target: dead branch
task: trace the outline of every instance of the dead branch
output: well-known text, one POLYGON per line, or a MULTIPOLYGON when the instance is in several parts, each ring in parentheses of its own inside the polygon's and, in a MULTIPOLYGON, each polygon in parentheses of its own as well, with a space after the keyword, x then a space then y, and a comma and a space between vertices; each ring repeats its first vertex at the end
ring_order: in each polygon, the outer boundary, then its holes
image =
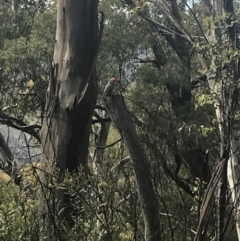
POLYGON ((130 161, 131 160, 130 156, 128 156, 126 157, 118 162, 118 163, 111 168, 111 171, 115 170, 116 168, 124 165, 130 161))
POLYGON ((115 145, 121 141, 123 140, 121 139, 120 139, 116 141, 111 144, 110 144, 106 146, 97 146, 98 149, 105 149, 111 147, 115 145))
POLYGON ((0 123, 24 132, 33 136, 40 142, 41 142, 39 134, 36 130, 36 129, 40 130, 41 129, 41 125, 36 124, 32 125, 28 125, 23 121, 14 117, 9 116, 6 114, 1 110, 0 111, 0 123))

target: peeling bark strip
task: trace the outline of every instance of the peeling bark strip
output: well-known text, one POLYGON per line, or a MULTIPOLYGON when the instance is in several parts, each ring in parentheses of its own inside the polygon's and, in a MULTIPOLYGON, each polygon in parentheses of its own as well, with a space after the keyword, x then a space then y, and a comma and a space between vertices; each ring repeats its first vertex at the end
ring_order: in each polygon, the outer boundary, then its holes
POLYGON ((196 235, 194 239, 194 241, 202 241, 206 240, 207 229, 208 227, 210 217, 212 214, 212 210, 214 205, 214 201, 215 197, 214 198, 214 193, 217 187, 217 186, 221 180, 224 170, 225 169, 227 164, 227 161, 228 160, 224 159, 219 162, 219 163, 214 173, 213 174, 211 179, 209 183, 202 202, 200 215, 199 222, 196 235))
POLYGON ((143 209, 143 213, 145 226, 145 241, 161 241, 160 221, 159 214, 159 207, 157 198, 152 184, 151 177, 149 161, 140 142, 135 128, 122 96, 117 95, 112 98, 111 103, 107 103, 108 99, 106 101, 106 108, 112 120, 118 129, 128 149, 134 168, 140 199, 141 204, 143 209))
MULTIPOLYGON (((81 165, 84 167, 87 162, 89 138, 90 132, 91 120, 97 96, 97 82, 95 65, 95 61, 98 50, 98 0, 58 0, 56 41, 50 81, 48 90, 43 123, 41 132, 41 136, 43 153, 43 169, 42 178, 43 186, 47 187, 50 182, 48 173, 53 171, 54 167, 57 167, 59 176, 58 181, 59 183, 63 180, 65 171, 72 173, 78 170, 81 165), (80 94, 84 91, 84 95, 80 94)), ((45 217, 43 229, 47 230, 49 238, 43 237, 45 240, 62 240, 57 229, 63 219, 73 221, 71 217, 73 210, 70 204, 69 195, 66 195, 66 190, 57 189, 50 194, 50 190, 46 190, 50 198, 46 201, 46 196, 41 200, 40 209, 45 217), (49 208, 50 200, 53 200, 52 206, 49 208)))

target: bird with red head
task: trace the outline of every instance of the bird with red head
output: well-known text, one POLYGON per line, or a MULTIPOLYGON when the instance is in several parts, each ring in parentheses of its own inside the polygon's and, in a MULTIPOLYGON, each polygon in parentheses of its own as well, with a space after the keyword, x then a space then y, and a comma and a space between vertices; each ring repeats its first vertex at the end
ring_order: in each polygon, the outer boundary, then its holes
POLYGON ((116 81, 116 77, 112 76, 109 81, 105 87, 103 94, 103 96, 104 98, 108 96, 110 97, 112 94, 114 87, 114 85, 116 81))

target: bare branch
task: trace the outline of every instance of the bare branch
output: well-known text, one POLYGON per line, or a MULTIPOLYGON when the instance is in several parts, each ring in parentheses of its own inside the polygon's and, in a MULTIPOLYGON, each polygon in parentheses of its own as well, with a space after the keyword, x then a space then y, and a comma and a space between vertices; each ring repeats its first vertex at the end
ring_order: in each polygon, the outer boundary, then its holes
POLYGON ((194 195, 189 186, 179 177, 172 172, 171 171, 167 166, 165 162, 164 163, 163 161, 162 166, 165 172, 179 187, 191 196, 193 197, 194 195))
POLYGON ((95 110, 94 111, 93 116, 97 118, 97 119, 101 119, 102 118, 99 113, 95 110))
POLYGON ((153 0, 149 0, 149 2, 158 7, 162 10, 172 23, 178 32, 183 34, 187 38, 189 42, 192 42, 192 38, 191 36, 186 29, 181 23, 180 19, 180 15, 177 8, 176 7, 176 2, 172 0, 170 2, 171 7, 169 6, 168 5, 166 1, 153 0))
POLYGON ((41 142, 41 140, 39 134, 35 129, 41 129, 41 125, 36 124, 32 125, 28 125, 23 121, 14 117, 9 116, 6 114, 1 111, 3 110, 0 110, 0 123, 11 127, 24 132, 33 136, 40 142, 41 142))
POLYGON ((92 124, 101 123, 109 122, 112 120, 108 117, 106 118, 102 118, 99 113, 95 110, 93 114, 93 116, 97 118, 98 119, 93 119, 92 122, 92 124))
POLYGON ((102 106, 98 105, 97 106, 96 104, 95 109, 97 109, 101 110, 106 111, 106 108, 102 106))
POLYGON ((207 43, 208 43, 208 41, 207 37, 204 32, 198 19, 196 15, 193 11, 191 7, 189 6, 187 2, 184 2, 184 3, 192 14, 200 30, 203 35, 204 38, 207 43))
POLYGON ((111 172, 112 171, 118 167, 122 166, 129 162, 131 160, 130 156, 128 156, 126 157, 118 162, 118 163, 111 168, 111 172))
POLYGON ((144 60, 140 58, 136 57, 134 59, 136 60, 132 62, 135 63, 153 63, 157 61, 158 60, 148 60, 146 59, 144 60))
POLYGON ((18 105, 14 105, 12 106, 7 106, 2 109, 2 111, 5 111, 11 108, 16 108, 17 106, 18 105))
POLYGON ((110 144, 106 146, 97 146, 98 149, 105 149, 113 146, 123 140, 121 139, 120 139, 116 141, 111 144, 110 144))
POLYGON ((111 122, 111 119, 109 118, 104 118, 100 119, 96 119, 92 120, 92 124, 100 123, 111 122))
POLYGON ((164 35, 167 36, 165 35, 170 35, 174 36, 176 35, 180 37, 186 41, 190 43, 194 42, 192 41, 192 37, 187 36, 184 34, 177 33, 177 32, 168 28, 154 20, 146 16, 141 16, 150 23, 155 25, 156 28, 157 26, 158 31, 164 35))
MULTIPOLYGON (((184 223, 180 220, 175 216, 171 214, 167 213, 160 213, 162 212, 158 213, 162 216, 165 216, 173 218, 181 223, 184 223)), ((196 231, 192 230, 194 229, 188 228, 188 230, 192 232, 194 234, 196 234, 196 231)))
POLYGON ((118 202, 114 207, 114 210, 118 209, 119 207, 127 201, 129 201, 127 200, 131 197, 130 193, 127 197, 125 197, 118 202))
POLYGON ((137 116, 131 112, 130 111, 130 115, 133 120, 134 123, 139 126, 143 126, 145 124, 143 122, 139 120, 137 116))

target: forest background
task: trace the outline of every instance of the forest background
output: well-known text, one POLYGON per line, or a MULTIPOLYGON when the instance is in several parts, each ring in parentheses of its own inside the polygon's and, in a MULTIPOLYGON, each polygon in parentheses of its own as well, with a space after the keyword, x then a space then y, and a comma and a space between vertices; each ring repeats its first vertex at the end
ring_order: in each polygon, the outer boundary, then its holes
POLYGON ((239 28, 240 10, 238 1, 187 1, 165 0, 160 1, 144 0, 137 1, 103 0, 84 4, 78 14, 72 10, 76 0, 62 1, 57 7, 57 1, 0 0, 0 128, 0 166, 1 170, 0 193, 0 240, 12 241, 63 240, 120 240, 152 240, 240 240, 239 210, 239 154, 240 120, 238 100, 239 90, 239 28), (79 13, 78 38, 66 28, 61 36, 61 7, 65 8, 73 27, 79 13), (86 47, 76 52, 58 69, 56 63, 66 45, 75 48, 78 44, 86 47), (113 96, 106 104, 102 95, 105 86, 112 75, 118 77, 113 96), (83 88, 77 104, 71 102, 70 93, 74 88, 70 81, 80 76, 79 87, 83 88), (72 61, 84 71, 69 72, 66 83, 62 80, 65 67, 71 66, 72 61), (70 121, 66 127, 58 119, 62 115, 70 121), (51 149, 50 132, 59 149, 51 149), (53 128, 48 121, 48 113, 55 122, 53 128), (57 92, 54 79, 62 83, 57 92), (77 117, 70 110, 80 110, 77 117), (84 28, 88 29, 83 37, 80 33, 84 28), (90 84, 85 89, 81 83, 90 84), (53 109, 47 106, 54 102, 53 109))

